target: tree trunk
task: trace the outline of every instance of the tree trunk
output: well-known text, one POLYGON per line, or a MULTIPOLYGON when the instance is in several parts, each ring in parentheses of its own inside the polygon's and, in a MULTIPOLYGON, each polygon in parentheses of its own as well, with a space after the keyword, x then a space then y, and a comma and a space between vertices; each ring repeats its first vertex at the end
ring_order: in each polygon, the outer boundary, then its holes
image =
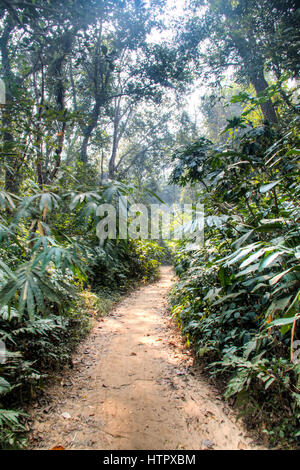
POLYGON ((12 134, 10 130, 11 121, 8 110, 10 102, 7 99, 6 104, 6 108, 3 114, 4 114, 2 122, 3 128, 5 129, 3 135, 3 161, 5 165, 5 190, 12 193, 18 193, 20 184, 20 176, 18 170, 18 156, 14 153, 16 152, 14 139, 12 134))
POLYGON ((89 132, 84 135, 84 136, 81 147, 80 156, 80 161, 86 164, 88 160, 87 151, 88 146, 91 133, 92 132, 89 132))
MULTIPOLYGON (((246 73, 255 89, 257 94, 265 90, 269 86, 264 75, 264 60, 260 52, 256 41, 254 35, 251 36, 246 39, 241 33, 236 31, 231 33, 231 39, 234 45, 243 61, 246 73)), ((271 100, 260 104, 264 119, 272 123, 277 123, 277 118, 274 106, 271 100)))
POLYGON ((119 109, 117 108, 114 121, 114 129, 113 140, 112 151, 111 156, 109 162, 109 177, 110 179, 114 179, 115 172, 116 168, 115 164, 117 155, 119 140, 119 135, 118 137, 120 118, 119 113, 119 109))
MULTIPOLYGON (((265 90, 268 86, 268 84, 264 77, 264 74, 262 70, 250 74, 250 79, 255 89, 257 94, 265 90)), ((276 112, 273 104, 271 100, 266 101, 268 102, 262 103, 260 105, 261 109, 265 120, 270 122, 271 123, 276 123, 278 122, 276 112)))
POLYGON ((20 182, 18 163, 18 156, 16 153, 16 148, 12 131, 13 113, 13 102, 11 88, 15 81, 10 62, 8 48, 8 43, 10 35, 14 28, 12 24, 6 24, 2 37, 0 39, 0 47, 2 59, 2 70, 5 86, 5 105, 3 106, 2 119, 3 134, 2 147, 2 160, 5 171, 5 189, 9 192, 18 193, 20 182))
POLYGON ((92 113, 90 120, 91 118, 91 123, 86 127, 82 128, 83 138, 82 145, 81 143, 80 157, 80 161, 86 164, 88 161, 88 156, 87 152, 90 139, 91 136, 94 129, 96 128, 98 121, 100 113, 101 105, 105 104, 104 103, 104 101, 99 95, 97 98, 96 96, 96 100, 92 113))

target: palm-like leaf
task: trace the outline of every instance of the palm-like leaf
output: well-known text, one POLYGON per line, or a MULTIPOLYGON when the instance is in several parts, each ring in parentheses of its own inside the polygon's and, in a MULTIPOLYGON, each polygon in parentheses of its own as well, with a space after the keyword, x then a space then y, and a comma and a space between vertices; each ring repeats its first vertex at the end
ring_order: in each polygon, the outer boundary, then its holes
MULTIPOLYGON (((35 314, 45 312, 47 306, 51 303, 61 305, 67 300, 63 293, 59 292, 57 288, 50 279, 40 267, 36 265, 37 261, 34 259, 29 262, 22 265, 14 272, 9 275, 9 279, 2 287, 0 291, 0 307, 13 305, 17 306, 20 318, 23 317, 26 308, 29 318, 34 318, 35 314)), ((69 296, 74 294, 70 286, 66 283, 61 282, 61 286, 69 296)))

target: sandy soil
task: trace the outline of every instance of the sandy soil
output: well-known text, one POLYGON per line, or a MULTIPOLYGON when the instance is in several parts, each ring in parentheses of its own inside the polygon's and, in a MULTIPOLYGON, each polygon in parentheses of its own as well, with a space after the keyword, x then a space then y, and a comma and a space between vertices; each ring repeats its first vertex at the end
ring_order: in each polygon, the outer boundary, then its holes
POLYGON ((126 298, 103 320, 96 325, 74 356, 74 369, 63 371, 58 383, 52 385, 30 411, 32 423, 29 435, 30 449, 51 449, 57 445, 67 449, 144 450, 209 449, 250 449, 257 448, 218 393, 194 367, 192 354, 185 346, 182 338, 167 311, 167 294, 174 280, 171 268, 162 266, 160 280, 154 284, 141 287, 126 298))

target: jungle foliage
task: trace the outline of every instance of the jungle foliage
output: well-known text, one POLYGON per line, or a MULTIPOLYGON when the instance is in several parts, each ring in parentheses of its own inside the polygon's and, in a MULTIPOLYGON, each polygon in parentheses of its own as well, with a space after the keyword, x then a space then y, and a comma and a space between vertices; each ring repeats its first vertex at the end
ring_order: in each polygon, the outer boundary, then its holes
POLYGON ((153 242, 143 242, 139 240, 109 240, 100 246, 96 233, 96 227, 101 218, 97 213, 98 205, 128 193, 128 187, 119 183, 83 192, 73 190, 66 194, 60 186, 41 189, 31 181, 24 196, 17 196, 2 190, 0 196, 0 255, 0 337, 6 348, 0 364, 1 379, 0 445, 3 449, 22 445, 24 428, 22 419, 23 413, 14 406, 35 396, 43 387, 48 372, 61 368, 70 361, 72 349, 88 330, 93 316, 103 315, 112 304, 115 296, 127 290, 131 283, 140 280, 148 281, 156 277, 162 248, 153 242))
POLYGON ((176 271, 180 279, 173 293, 173 312, 200 357, 206 358, 213 374, 226 378, 226 397, 241 403, 250 423, 263 423, 272 445, 292 446, 299 435, 299 364, 293 343, 299 339, 299 177, 298 106, 290 81, 298 79, 299 11, 296 0, 188 0, 181 19, 169 0, 0 0, 0 342, 6 346, 5 357, 0 348, 0 448, 23 447, 26 420, 22 404, 42 391, 48 373, 70 363, 70 352, 89 329, 92 317, 105 314, 116 298, 136 280, 147 282, 157 276, 159 262, 168 259, 162 243, 117 237, 98 244, 99 205, 113 203, 120 213, 119 196, 150 205, 158 192, 169 205, 184 195, 191 198, 196 193, 195 185, 202 187, 197 197, 206 207, 206 246, 198 252, 186 252, 184 241, 176 248, 176 271), (185 94, 193 83, 208 87, 194 119, 189 106, 183 107, 185 94), (172 153, 181 146, 174 154, 172 185, 166 187, 172 153), (197 114, 204 116, 206 129, 198 129, 197 114), (220 137, 217 128, 226 121, 220 137), (231 107, 223 104, 229 98, 231 107))
MULTIPOLYGON (((206 362, 210 374, 225 383, 225 397, 233 401, 249 424, 267 433, 270 445, 288 448, 294 446, 299 437, 300 402, 299 323, 300 284, 299 179, 299 118, 297 113, 286 109, 281 100, 281 127, 264 122, 253 125, 249 119, 248 111, 228 122, 225 133, 232 132, 225 144, 215 145, 203 137, 175 153, 172 181, 182 185, 201 183, 197 200, 205 205, 205 245, 199 251, 187 252, 183 241, 176 256, 176 272, 179 278, 172 295, 172 312, 199 357, 206 362)), ((272 99, 273 87, 269 88, 255 99, 246 93, 233 96, 232 102, 244 101, 256 108, 260 99, 272 99)))
POLYGON ((13 448, 24 445, 25 418, 22 409, 24 403, 41 391, 48 373, 69 362, 72 349, 88 330, 93 315, 102 315, 133 282, 150 280, 156 277, 162 248, 154 243, 137 240, 109 240, 99 245, 96 228, 101 217, 97 215, 98 207, 104 203, 117 204, 119 196, 129 196, 140 191, 130 181, 117 182, 115 177, 128 177, 129 170, 134 167, 138 179, 150 150, 156 155, 160 154, 165 143, 170 140, 166 127, 168 111, 157 117, 154 106, 163 101, 163 92, 185 83, 185 71, 182 62, 175 63, 176 51, 171 47, 154 44, 148 38, 154 27, 161 27, 157 15, 165 0, 154 1, 149 9, 142 2, 89 0, 49 1, 31 0, 27 2, 0 2, 1 99, 0 214, 0 448, 13 448), (140 107, 148 103, 148 113, 142 120, 140 107), (124 139, 126 143, 122 155, 119 148, 124 139))

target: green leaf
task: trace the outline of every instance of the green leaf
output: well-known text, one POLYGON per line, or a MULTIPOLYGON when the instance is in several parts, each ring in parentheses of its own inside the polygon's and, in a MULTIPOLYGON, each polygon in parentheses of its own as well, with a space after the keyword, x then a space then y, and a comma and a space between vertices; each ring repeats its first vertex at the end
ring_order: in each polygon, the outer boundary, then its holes
POLYGON ((260 193, 265 193, 269 191, 277 185, 280 181, 281 180, 277 180, 277 181, 272 182, 262 186, 259 189, 260 193))
POLYGON ((275 276, 271 279, 270 279, 269 283, 272 285, 276 284, 283 276, 292 270, 292 268, 290 268, 285 271, 275 276))
POLYGON ((268 327, 276 326, 280 326, 292 324, 294 323, 295 316, 287 318, 283 318, 277 319, 273 321, 269 324, 268 323, 268 327))
POLYGON ((238 277, 244 276, 250 273, 257 271, 259 266, 259 263, 249 266, 245 269, 238 273, 237 276, 238 277))
POLYGON ((238 248, 253 234, 254 230, 250 230, 232 243, 232 245, 234 248, 238 248))
POLYGON ((261 262, 259 268, 259 270, 262 270, 271 265, 275 263, 274 262, 279 256, 283 254, 283 252, 281 251, 273 253, 272 253, 265 257, 261 262))
POLYGON ((255 232, 273 232, 274 230, 281 229, 283 228, 283 224, 279 222, 275 222, 273 223, 263 224, 255 228, 255 232))
POLYGON ((243 262, 240 266, 240 268, 243 268, 247 266, 259 258, 265 253, 266 249, 267 248, 263 248, 258 251, 250 256, 245 260, 243 262))
POLYGON ((252 251, 257 245, 256 243, 254 244, 252 244, 242 249, 240 249, 236 252, 231 255, 231 256, 227 258, 230 261, 227 261, 227 266, 231 265, 235 263, 244 257, 252 251))
POLYGON ((7 380, 2 377, 0 377, 0 394, 4 394, 8 393, 11 389, 11 386, 7 380))

